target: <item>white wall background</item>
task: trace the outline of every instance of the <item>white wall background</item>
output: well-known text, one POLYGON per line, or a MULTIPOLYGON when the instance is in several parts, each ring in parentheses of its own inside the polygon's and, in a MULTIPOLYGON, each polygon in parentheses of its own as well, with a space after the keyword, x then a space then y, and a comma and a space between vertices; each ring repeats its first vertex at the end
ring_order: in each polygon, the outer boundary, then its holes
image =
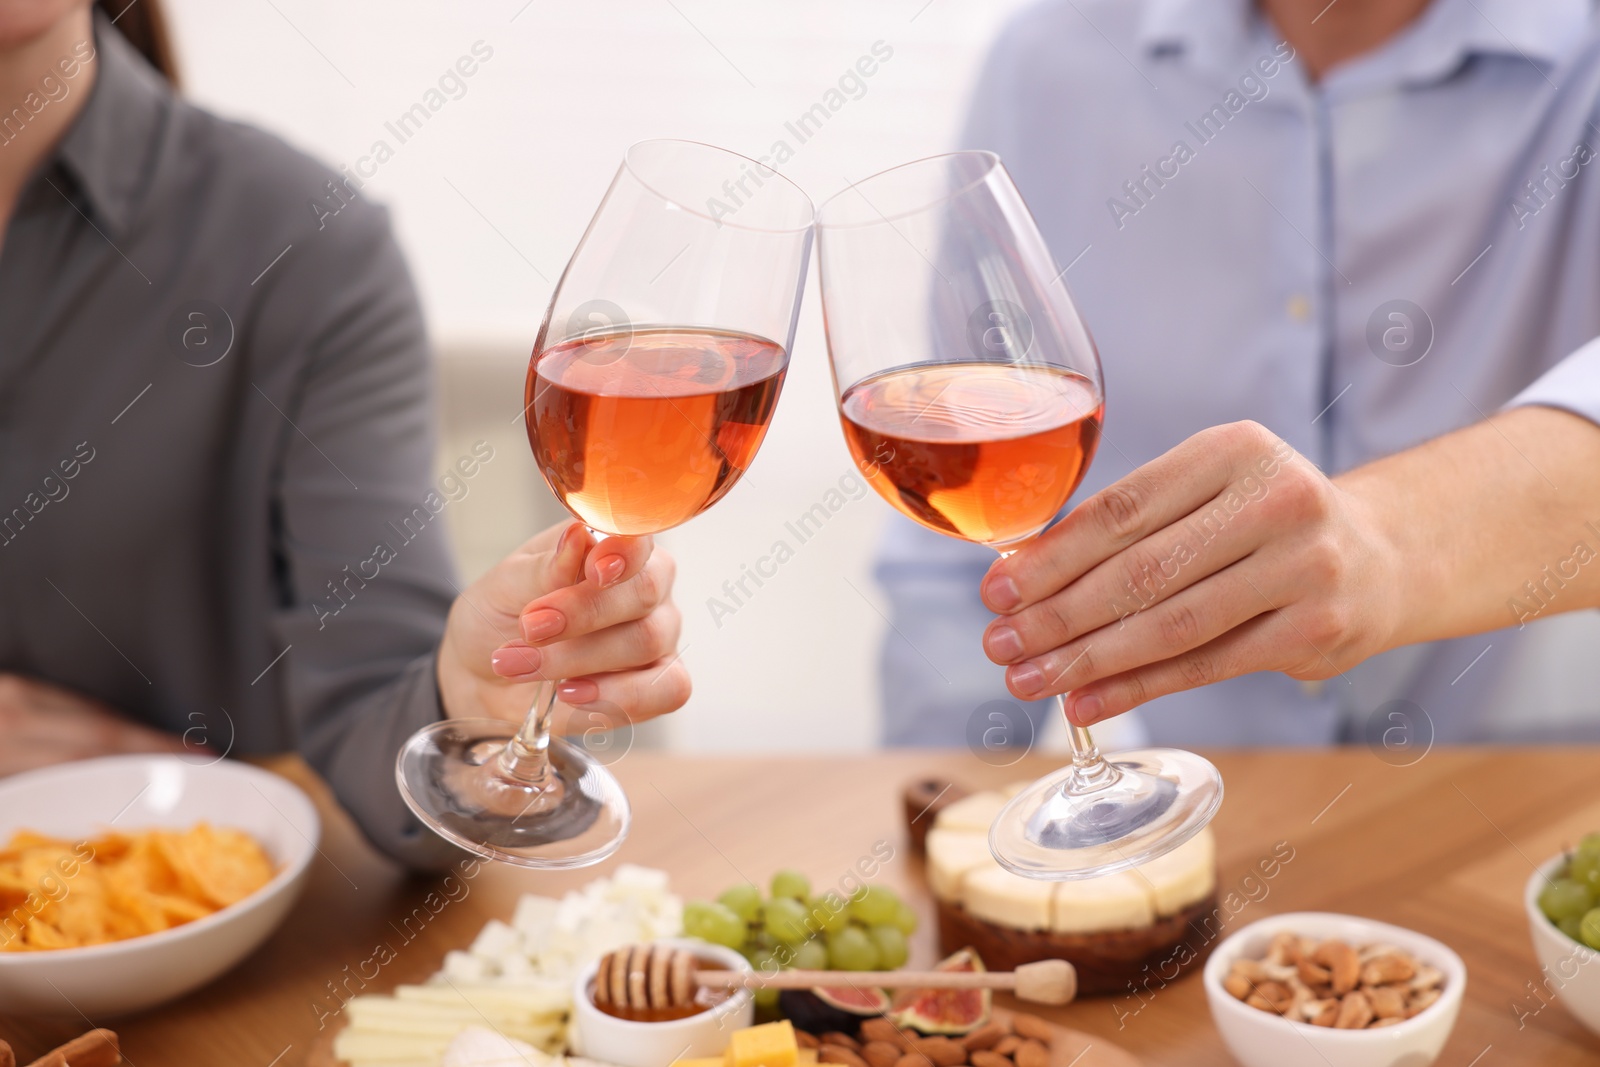
MULTIPOLYGON (((529 534, 543 509, 532 464, 514 426, 526 357, 551 289, 628 144, 650 136, 686 137, 760 155, 802 114, 880 39, 894 55, 783 169, 819 202, 853 179, 951 146, 977 66, 996 30, 1024 0, 502 0, 468 3, 287 0, 169 0, 189 97, 216 111, 258 124, 330 162, 354 165, 393 122, 480 40, 494 52, 453 98, 368 181, 363 194, 388 204, 422 290, 456 423, 478 416, 506 442, 492 479, 475 486, 474 511, 455 530, 468 577, 529 534)), ((873 744, 877 734, 876 658, 883 625, 869 571, 872 550, 888 508, 873 495, 848 505, 734 616, 714 627, 705 600, 759 555, 850 466, 835 416, 814 282, 807 296, 783 403, 752 473, 716 509, 663 539, 680 561, 679 599, 685 610, 684 657, 696 679, 695 699, 666 729, 673 744, 698 750, 860 748, 873 744)), ((452 457, 475 432, 457 429, 441 450, 452 457)))

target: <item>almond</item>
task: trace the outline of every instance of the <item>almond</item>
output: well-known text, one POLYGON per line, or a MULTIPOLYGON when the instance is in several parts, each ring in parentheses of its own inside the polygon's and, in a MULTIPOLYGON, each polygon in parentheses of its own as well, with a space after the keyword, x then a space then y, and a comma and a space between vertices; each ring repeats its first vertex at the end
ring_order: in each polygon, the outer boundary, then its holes
POLYGON ((1051 1058, 1048 1046, 1040 1042, 1031 1039, 1024 1042, 1017 1050, 1014 1056, 1016 1067, 1049 1067, 1051 1058))
POLYGON ((920 1053, 914 1052, 906 1052, 897 1062, 896 1067, 931 1067, 931 1062, 925 1056, 920 1053))
POLYGON ((1357 991, 1346 994, 1341 1000, 1337 1016, 1333 1024, 1336 1029, 1363 1029, 1373 1020, 1374 1015, 1372 1006, 1365 993, 1357 991))
POLYGON ((1318 1014, 1309 1020, 1313 1026, 1333 1027, 1339 1014, 1340 1004, 1339 1000, 1329 999, 1322 1002, 1324 1006, 1318 1014))
POLYGON ((992 1048, 1005 1036, 1005 1031, 998 1023, 991 1021, 959 1039, 961 1044, 969 1051, 987 1050, 992 1048))
POLYGON ((1441 994, 1440 989, 1434 988, 1414 994, 1406 1010, 1405 1017, 1409 1019, 1414 1017, 1433 1005, 1439 998, 1441 994))
POLYGON ((864 1020, 860 1028, 861 1038, 867 1041, 884 1041, 904 1051, 908 1048, 907 1039, 900 1029, 887 1018, 875 1017, 864 1020))
POLYGON ((860 1050, 861 1057, 866 1060, 871 1067, 893 1067, 903 1055, 902 1050, 896 1045, 883 1041, 868 1041, 860 1050))
POLYGON ((1301 957, 1300 939, 1296 935, 1286 932, 1281 932, 1274 936, 1267 953, 1266 959, 1273 964, 1293 966, 1301 957))
POLYGON ((1288 986, 1282 983, 1274 981, 1266 981, 1257 984, 1254 991, 1256 995, 1271 1005, 1274 1012, 1282 1015, 1293 1004, 1294 998, 1288 986))
POLYGON ((1416 965, 1407 957, 1397 954, 1386 954, 1372 959, 1361 968, 1361 982, 1366 985, 1377 986, 1410 981, 1416 974, 1416 965))
POLYGON ((1224 989, 1231 995, 1240 1000, 1246 999, 1254 990, 1254 984, 1240 973, 1236 971, 1229 974, 1223 983, 1224 989))
POLYGON ((1403 1017, 1387 1017, 1375 1019, 1369 1026, 1369 1030, 1398 1024, 1405 1021, 1403 1017))
POLYGON ((1374 1013, 1379 1019, 1404 1018, 1406 1003, 1405 994, 1398 988, 1387 986, 1369 990, 1367 994, 1374 1013))
POLYGON ((1307 986, 1314 987, 1331 985, 1331 972, 1327 969, 1308 959, 1302 957, 1297 964, 1297 975, 1307 986))
POLYGON ((1024 1039, 1013 1034, 1003 1037, 996 1045, 992 1051, 1006 1057, 1013 1055, 1024 1039))
POLYGON ((1013 1062, 1005 1056, 989 1050, 978 1050, 971 1053, 971 1059, 972 1067, 1013 1067, 1013 1062))
POLYGON ((796 1030, 795 1035, 798 1047, 803 1048, 816 1049, 820 1047, 820 1042, 816 1036, 805 1031, 801 1030, 796 1030))
POLYGON ((1341 997, 1355 989, 1360 979, 1361 966, 1357 952, 1350 945, 1338 940, 1328 940, 1319 945, 1313 954, 1313 961, 1330 971, 1333 992, 1341 997))
POLYGON ((833 1045, 843 1047, 859 1053, 861 1044, 853 1037, 842 1032, 835 1031, 822 1034, 819 1040, 820 1045, 833 1045))
POLYGON ((953 1039, 941 1035, 928 1038, 913 1040, 913 1051, 920 1053, 938 1067, 957 1067, 967 1062, 967 1050, 953 1039))
POLYGON ((1012 1014, 1012 1023, 1015 1033, 1024 1038, 1030 1038, 1048 1045, 1054 1040, 1054 1027, 1043 1019, 1029 1013, 1017 1012, 1012 1014))
POLYGON ((818 1050, 818 1059, 820 1063, 842 1065, 842 1067, 871 1067, 868 1063, 853 1050, 844 1046, 827 1043, 823 1043, 818 1050))

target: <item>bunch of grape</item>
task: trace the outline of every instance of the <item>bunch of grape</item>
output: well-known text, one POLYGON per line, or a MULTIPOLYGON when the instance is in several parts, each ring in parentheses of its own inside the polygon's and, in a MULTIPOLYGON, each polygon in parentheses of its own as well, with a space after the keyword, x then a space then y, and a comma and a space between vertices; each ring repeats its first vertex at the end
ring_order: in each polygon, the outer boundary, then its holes
POLYGON ((683 909, 684 934, 740 951, 757 969, 827 969, 847 971, 893 970, 904 965, 908 956, 907 937, 917 928, 917 914, 889 888, 875 885, 861 888, 847 900, 831 890, 814 896, 807 876, 792 870, 780 870, 771 878, 770 896, 764 900, 759 887, 749 882, 732 886, 713 901, 687 901, 683 909))
POLYGON ((1538 905, 1545 916, 1571 938, 1600 951, 1600 833, 1592 833, 1584 837, 1562 871, 1545 885, 1538 895, 1538 905))

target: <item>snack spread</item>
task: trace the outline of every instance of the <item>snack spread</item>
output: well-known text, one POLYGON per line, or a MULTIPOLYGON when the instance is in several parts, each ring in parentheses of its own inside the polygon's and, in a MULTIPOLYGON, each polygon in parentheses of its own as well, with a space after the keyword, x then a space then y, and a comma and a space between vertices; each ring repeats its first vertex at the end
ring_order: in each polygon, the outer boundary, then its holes
POLYGON ((1406 1021, 1432 1006, 1441 996, 1444 974, 1392 945, 1376 944, 1357 947, 1336 939, 1322 941, 1279 932, 1263 960, 1236 959, 1223 985, 1228 993, 1248 1005, 1300 1023, 1342 1029, 1364 1029, 1391 1026, 1406 1021))
POLYGON ((170 929, 214 913, 251 895, 273 879, 273 865, 257 841, 241 831, 200 823, 187 830, 154 829, 128 833, 108 833, 97 838, 72 842, 25 830, 15 833, 0 855, 0 951, 38 951, 103 944, 170 929))
POLYGON ((335 1053, 353 1067, 400 1064, 436 1067, 456 1036, 471 1027, 490 1027, 505 1037, 541 1051, 539 1065, 568 1045, 572 983, 585 963, 626 944, 675 936, 681 932, 682 903, 669 890, 665 872, 622 864, 610 878, 597 879, 559 899, 530 895, 520 898, 510 923, 491 919, 468 948, 447 953, 442 968, 423 985, 400 986, 390 995, 359 995, 342 1004, 349 1024, 336 1038, 335 1053))

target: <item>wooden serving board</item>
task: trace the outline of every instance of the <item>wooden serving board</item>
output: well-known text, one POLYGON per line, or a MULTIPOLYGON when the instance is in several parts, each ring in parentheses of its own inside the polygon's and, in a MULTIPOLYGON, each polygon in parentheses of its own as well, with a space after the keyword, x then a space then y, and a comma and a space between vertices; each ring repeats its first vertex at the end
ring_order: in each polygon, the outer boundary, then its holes
MULTIPOLYGON (((1051 1067, 1143 1067, 1142 1062, 1124 1050, 1104 1039, 1076 1030, 1052 1024, 1056 1033, 1051 1045, 1051 1067)), ((313 1044, 305 1062, 306 1067, 344 1067, 344 1062, 333 1057, 333 1044, 337 1034, 344 1027, 340 1025, 326 1029, 313 1044)), ((1006 1017, 1010 1012, 997 1007, 993 1013, 997 1019, 1006 1017)))

